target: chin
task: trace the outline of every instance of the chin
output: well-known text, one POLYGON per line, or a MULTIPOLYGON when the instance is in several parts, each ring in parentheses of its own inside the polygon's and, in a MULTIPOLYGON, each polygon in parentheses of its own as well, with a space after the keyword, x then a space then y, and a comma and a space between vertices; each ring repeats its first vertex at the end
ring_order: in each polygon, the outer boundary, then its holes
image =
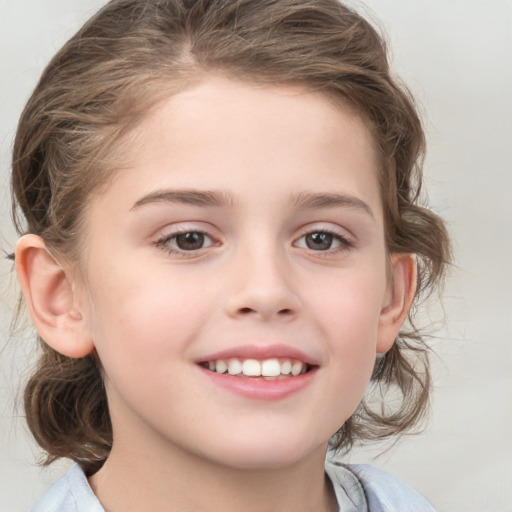
POLYGON ((261 439, 253 438, 242 443, 238 442, 232 442, 223 450, 221 454, 217 453, 212 459, 224 466, 239 470, 253 471, 276 470, 287 468, 293 466, 310 457, 312 453, 319 454, 323 460, 327 449, 328 441, 314 446, 307 442, 298 439, 294 440, 289 436, 278 436, 261 439))

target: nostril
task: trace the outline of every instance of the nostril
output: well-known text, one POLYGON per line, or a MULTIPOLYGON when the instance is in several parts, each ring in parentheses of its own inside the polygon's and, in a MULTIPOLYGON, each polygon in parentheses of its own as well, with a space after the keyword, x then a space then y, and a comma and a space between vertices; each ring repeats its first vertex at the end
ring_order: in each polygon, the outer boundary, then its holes
MULTIPOLYGON (((244 315, 254 313, 256 313, 256 310, 252 308, 248 307, 244 307, 239 309, 239 313, 243 314, 244 315)), ((285 308, 278 311, 277 314, 283 316, 288 315, 292 313, 292 310, 288 308, 285 308)))

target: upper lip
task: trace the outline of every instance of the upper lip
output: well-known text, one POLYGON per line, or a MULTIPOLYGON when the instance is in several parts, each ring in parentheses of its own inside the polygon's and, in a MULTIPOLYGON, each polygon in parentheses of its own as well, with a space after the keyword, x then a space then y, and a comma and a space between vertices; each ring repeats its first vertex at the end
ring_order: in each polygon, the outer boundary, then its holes
POLYGON ((234 358, 243 359, 251 359, 264 360, 273 358, 277 358, 299 360, 312 366, 319 366, 318 360, 313 357, 294 347, 285 344, 263 345, 257 345, 245 345, 237 346, 212 353, 198 359, 197 363, 220 360, 226 360, 234 358))

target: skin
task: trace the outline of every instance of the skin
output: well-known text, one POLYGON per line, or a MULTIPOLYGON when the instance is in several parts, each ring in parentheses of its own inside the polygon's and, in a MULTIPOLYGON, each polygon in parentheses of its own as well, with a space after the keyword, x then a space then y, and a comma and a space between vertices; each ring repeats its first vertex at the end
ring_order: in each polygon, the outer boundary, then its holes
POLYGON ((333 105, 323 96, 294 88, 256 87, 214 76, 160 104, 130 135, 129 166, 117 173, 106 191, 92 198, 85 213, 84 254, 77 267, 51 259, 40 238, 29 234, 19 242, 16 262, 33 321, 44 339, 62 353, 74 357, 96 350, 102 364, 114 431, 113 452, 102 469, 89 480, 106 511, 189 510, 301 511, 336 510, 334 498, 322 471, 329 438, 357 408, 369 380, 376 355, 390 348, 405 318, 414 293, 414 261, 411 255, 388 255, 385 247, 383 217, 372 138, 364 122, 354 112, 333 105), (207 378, 198 363, 221 351, 272 349, 276 345, 300 351, 315 368, 313 377, 300 390, 278 399, 251 398, 226 389, 207 378), (180 250, 176 233, 199 232, 205 235, 203 247, 180 250), (322 234, 332 247, 311 246, 311 233, 322 234), (196 192, 215 191, 215 204, 202 204, 196 192))

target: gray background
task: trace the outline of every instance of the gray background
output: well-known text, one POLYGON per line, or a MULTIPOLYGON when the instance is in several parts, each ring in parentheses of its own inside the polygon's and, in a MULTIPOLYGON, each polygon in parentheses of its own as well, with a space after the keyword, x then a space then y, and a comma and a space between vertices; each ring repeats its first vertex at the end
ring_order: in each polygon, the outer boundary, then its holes
MULTIPOLYGON (((512 512, 512 393, 511 350, 512 279, 511 264, 512 240, 512 0, 369 0, 363 11, 379 20, 390 36, 394 67, 416 94, 424 110, 429 147, 426 170, 430 202, 447 220, 455 241, 455 264, 448 282, 442 307, 435 298, 423 318, 436 330, 434 366, 436 386, 432 419, 425 433, 405 439, 373 461, 382 448, 365 449, 351 455, 352 460, 369 461, 390 471, 419 489, 443 512, 512 512)), ((11 251, 16 240, 10 224, 8 189, 9 154, 19 114, 44 65, 58 48, 100 6, 104 0, 0 0, 0 249, 11 251)), ((25 511, 65 469, 62 463, 44 471, 35 466, 39 452, 27 436, 20 409, 15 409, 15 399, 32 353, 31 333, 8 334, 17 292, 9 263, 2 259, 0 266, 1 293, 0 298, 0 512, 25 511)))

